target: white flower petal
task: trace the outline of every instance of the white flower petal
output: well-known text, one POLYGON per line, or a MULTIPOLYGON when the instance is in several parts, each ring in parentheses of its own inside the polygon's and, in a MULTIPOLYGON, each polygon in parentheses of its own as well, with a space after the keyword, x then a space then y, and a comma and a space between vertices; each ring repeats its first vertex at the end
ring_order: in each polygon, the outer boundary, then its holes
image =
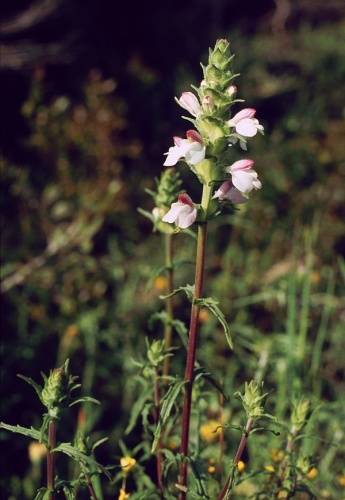
POLYGON ((253 119, 247 118, 238 122, 236 126, 236 132, 237 132, 245 137, 251 137, 255 136, 257 132, 257 128, 254 123, 253 119))
POLYGON ((260 189, 261 187, 261 182, 257 178, 257 174, 254 170, 250 169, 244 170, 237 170, 232 172, 232 181, 234 186, 241 192, 246 194, 252 191, 253 188, 260 189))
POLYGON ((193 165, 195 165, 199 163, 205 159, 205 154, 206 148, 201 144, 197 142, 191 142, 187 152, 185 154, 185 158, 187 162, 193 165))

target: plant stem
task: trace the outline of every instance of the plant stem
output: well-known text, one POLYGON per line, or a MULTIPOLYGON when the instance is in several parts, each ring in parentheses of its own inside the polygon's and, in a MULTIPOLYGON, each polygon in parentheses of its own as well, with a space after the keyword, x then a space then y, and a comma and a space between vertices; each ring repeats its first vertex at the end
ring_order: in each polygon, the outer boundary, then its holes
MULTIPOLYGON (((182 421, 181 446, 180 450, 182 457, 188 457, 188 452, 189 430, 190 422, 192 393, 193 385, 194 367, 196 355, 197 339, 198 335, 200 306, 196 304, 192 304, 191 316, 185 376, 185 381, 187 381, 184 401, 182 421)), ((196 259, 195 288, 194 298, 198 299, 202 297, 205 263, 205 254, 207 234, 207 223, 198 226, 198 233, 196 259)), ((180 483, 183 487, 187 485, 187 462, 183 460, 180 467, 180 483)), ((185 492, 181 492, 179 496, 180 500, 184 500, 186 496, 185 492)))
MULTIPOLYGON (((168 295, 172 293, 174 288, 173 283, 173 238, 168 234, 165 238, 165 262, 167 273, 167 281, 166 294, 168 295)), ((165 342, 165 349, 167 350, 171 347, 173 327, 172 328, 173 310, 173 297, 169 297, 166 301, 166 305, 167 321, 165 324, 164 334, 165 342)), ((170 356, 165 358, 163 366, 163 377, 167 377, 170 372, 170 356)), ((164 382, 167 386, 168 380, 165 378, 164 382)))
MULTIPOLYGON (((56 421, 50 419, 48 429, 48 441, 47 464, 47 486, 48 490, 54 490, 55 486, 55 453, 52 453, 51 450, 54 449, 56 441, 56 421)), ((51 500, 55 500, 55 493, 51 493, 49 499, 51 500)))
MULTIPOLYGON (((199 325, 200 306, 194 303, 192 304, 187 356, 185 375, 186 386, 182 418, 181 444, 180 451, 182 458, 180 469, 180 486, 187 487, 187 463, 183 458, 188 456, 189 429, 190 425, 192 395, 194 372, 199 325)), ((205 214, 205 222, 198 226, 197 246, 196 253, 195 283, 194 298, 197 299, 202 298, 205 264, 207 233, 207 222, 208 212, 212 195, 212 187, 204 183, 203 188, 201 204, 205 214)), ((186 493, 181 491, 179 496, 179 500, 186 500, 186 493)))
POLYGON ((254 419, 250 418, 248 420, 243 434, 234 460, 232 464, 230 472, 226 482, 217 500, 221 500, 229 498, 229 496, 227 493, 229 486, 232 482, 234 477, 234 472, 236 469, 240 460, 248 439, 250 433, 254 423, 254 419))
MULTIPOLYGON (((163 457, 161 452, 162 448, 162 439, 161 436, 157 445, 156 467, 157 471, 157 480, 158 486, 162 494, 164 490, 162 480, 162 463, 163 457)), ((158 378, 158 372, 155 368, 154 377, 154 395, 155 405, 154 418, 157 425, 158 423, 160 412, 160 394, 158 378)))

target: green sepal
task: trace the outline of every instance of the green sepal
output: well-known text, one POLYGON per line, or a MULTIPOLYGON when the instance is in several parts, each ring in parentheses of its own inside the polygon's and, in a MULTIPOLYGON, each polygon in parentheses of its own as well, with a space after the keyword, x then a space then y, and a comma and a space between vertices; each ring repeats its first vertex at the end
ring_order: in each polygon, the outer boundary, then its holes
POLYGON ((177 380, 171 384, 166 394, 162 399, 162 404, 158 423, 154 435, 154 439, 151 450, 152 454, 154 452, 161 436, 162 431, 166 422, 170 415, 173 406, 181 390, 188 382, 183 380, 177 380))

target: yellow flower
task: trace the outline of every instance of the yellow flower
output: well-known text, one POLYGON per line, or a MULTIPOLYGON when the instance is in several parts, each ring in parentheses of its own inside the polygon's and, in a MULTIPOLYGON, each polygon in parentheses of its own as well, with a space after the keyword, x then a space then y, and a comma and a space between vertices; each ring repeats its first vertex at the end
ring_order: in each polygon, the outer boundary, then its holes
POLYGON ((219 426, 221 425, 219 421, 214 420, 210 420, 206 423, 201 425, 199 431, 201 438, 207 443, 211 443, 217 439, 222 430, 219 426))
POLYGON ((130 494, 125 492, 125 490, 121 488, 120 490, 120 494, 118 498, 118 500, 124 500, 130 497, 130 494))
POLYGON ((342 475, 337 477, 337 481, 339 485, 339 486, 344 487, 345 487, 345 475, 342 475))
POLYGON ((273 462, 277 463, 281 462, 281 461, 284 457, 284 451, 282 450, 273 449, 270 451, 270 455, 273 462))
POLYGON ((208 471, 210 474, 214 474, 216 470, 215 466, 211 465, 208 467, 208 471))
POLYGON ((314 468, 311 468, 309 472, 306 475, 307 478, 309 479, 313 479, 318 475, 318 471, 317 468, 313 467, 314 468))
POLYGON ((36 442, 38 441, 34 441, 29 444, 28 448, 28 452, 29 458, 31 462, 38 462, 44 458, 46 456, 47 452, 46 446, 42 443, 36 442))
POLYGON ((153 286, 156 290, 161 291, 162 291, 166 290, 167 284, 167 280, 165 277, 159 276, 154 280, 153 285, 153 286))
POLYGON ((283 491, 280 491, 278 494, 277 498, 280 500, 280 499, 282 500, 287 498, 287 492, 283 491))
POLYGON ((131 469, 135 466, 136 462, 136 461, 134 458, 126 456, 127 457, 122 457, 120 460, 121 467, 123 471, 127 474, 129 473, 131 469))
POLYGON ((245 468, 245 464, 244 462, 240 460, 237 465, 237 468, 239 473, 243 472, 243 471, 245 468))
POLYGON ((275 472, 275 468, 271 465, 268 465, 264 467, 266 471, 274 473, 275 472))

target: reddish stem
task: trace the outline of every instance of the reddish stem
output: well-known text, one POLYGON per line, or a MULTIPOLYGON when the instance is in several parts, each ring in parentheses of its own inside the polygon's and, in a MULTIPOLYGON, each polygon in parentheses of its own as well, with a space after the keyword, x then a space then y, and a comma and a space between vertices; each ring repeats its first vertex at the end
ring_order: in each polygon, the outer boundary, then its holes
MULTIPOLYGON (((186 387, 183 410, 182 421, 181 444, 180 452, 183 457, 188 457, 188 452, 189 432, 191 412, 192 393, 197 342, 199 326, 199 322, 200 306, 196 304, 192 304, 191 317, 185 375, 186 387)), ((206 243, 207 235, 207 223, 198 226, 198 234, 196 258, 195 289, 194 296, 197 300, 202 297, 204 275, 206 243)), ((182 459, 180 470, 180 486, 187 487, 187 462, 182 459)), ((181 492, 179 496, 179 500, 185 500, 186 496, 186 492, 181 492)))
POLYGON ((231 467, 230 473, 224 486, 217 500, 222 500, 227 497, 226 493, 231 482, 233 478, 234 471, 238 464, 240 460, 248 439, 250 433, 254 423, 253 419, 249 418, 247 422, 246 427, 241 439, 235 458, 231 467))

